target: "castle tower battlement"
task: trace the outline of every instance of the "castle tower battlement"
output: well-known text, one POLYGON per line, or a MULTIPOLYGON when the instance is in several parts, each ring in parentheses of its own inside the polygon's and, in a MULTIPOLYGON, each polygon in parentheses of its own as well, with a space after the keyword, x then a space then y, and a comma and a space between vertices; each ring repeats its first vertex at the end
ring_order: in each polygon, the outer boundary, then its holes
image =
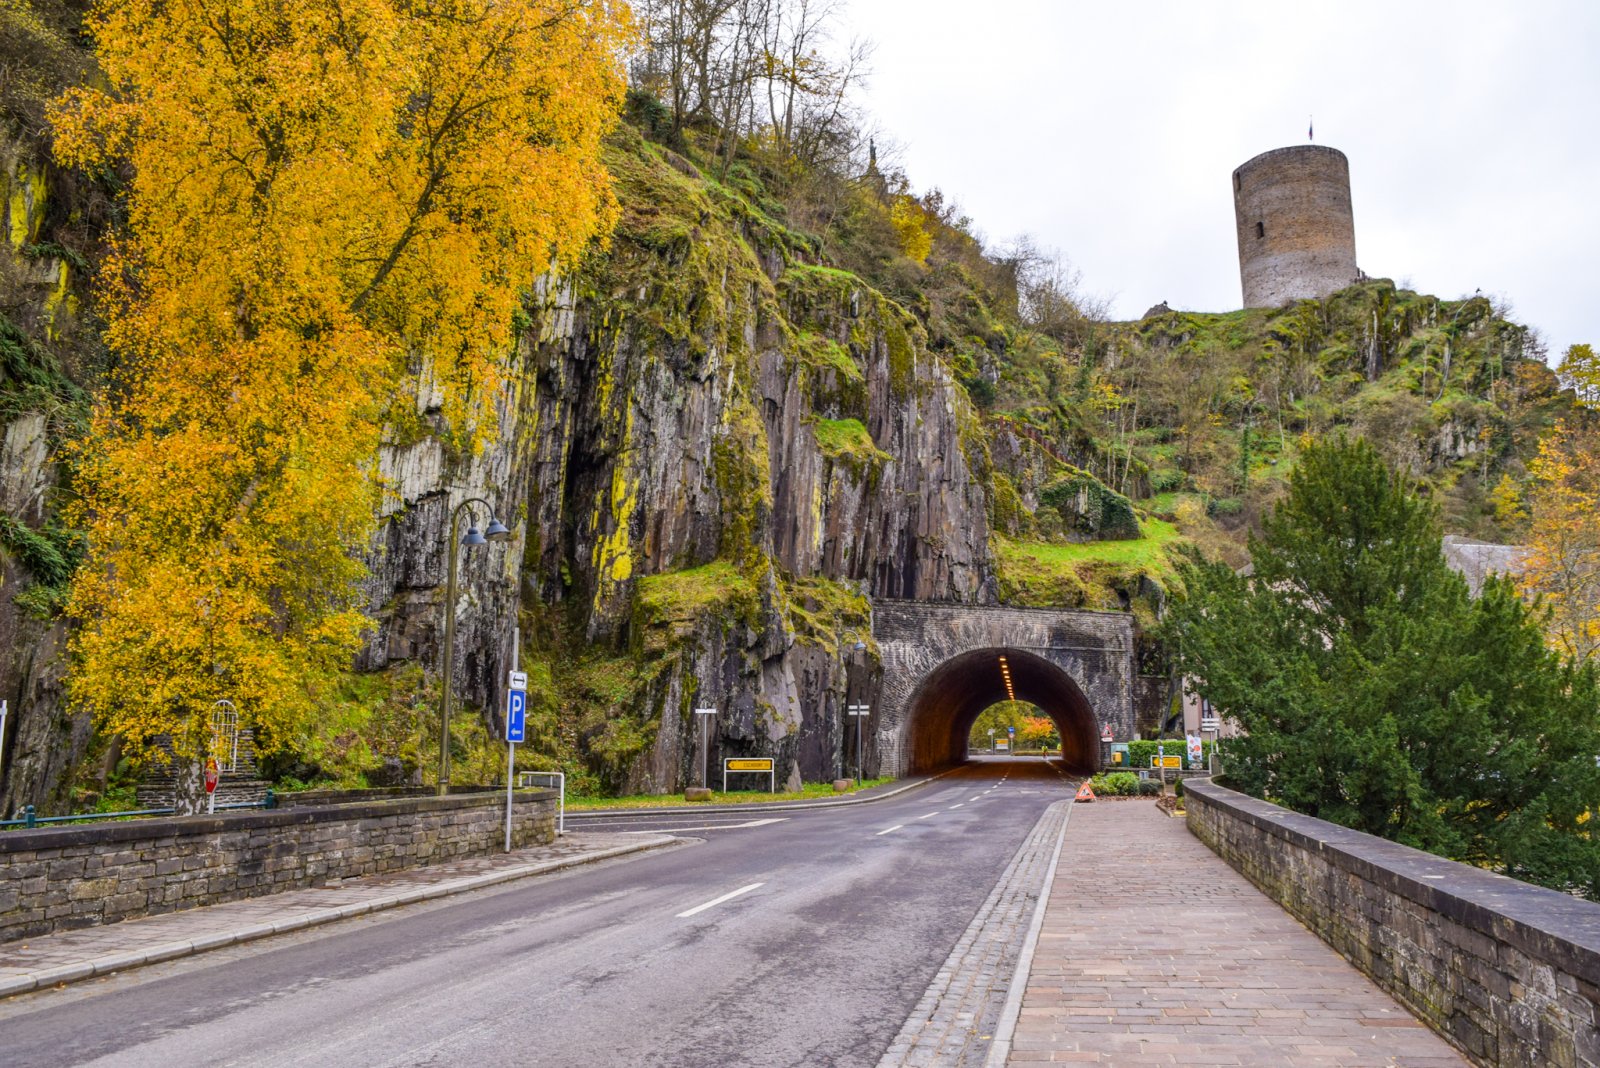
POLYGON ((1268 151, 1249 160, 1233 172, 1233 187, 1244 307, 1276 307, 1297 299, 1322 298, 1358 280, 1348 163, 1344 153, 1325 145, 1300 145, 1268 151))

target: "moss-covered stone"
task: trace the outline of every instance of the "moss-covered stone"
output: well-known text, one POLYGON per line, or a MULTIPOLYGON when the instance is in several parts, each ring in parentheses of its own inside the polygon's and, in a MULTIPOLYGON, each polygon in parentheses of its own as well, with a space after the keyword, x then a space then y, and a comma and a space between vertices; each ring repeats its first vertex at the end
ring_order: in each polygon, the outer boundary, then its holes
POLYGON ((1091 540, 1125 540, 1141 538, 1140 527, 1131 503, 1126 497, 1109 489, 1087 472, 1075 471, 1069 475, 1056 479, 1041 489, 1039 497, 1040 506, 1056 509, 1073 538, 1091 540))
POLYGON ((820 576, 786 577, 781 580, 786 602, 786 619, 797 640, 819 646, 837 659, 844 649, 858 640, 867 644, 870 656, 877 657, 876 646, 871 634, 871 606, 865 595, 853 584, 831 580, 820 576))
POLYGON ((877 447, 865 426, 858 419, 818 419, 812 424, 819 451, 832 463, 845 467, 858 478, 867 473, 875 473, 892 460, 891 456, 877 447))
POLYGON ((758 586, 747 573, 729 561, 719 560, 699 567, 643 577, 635 585, 636 606, 633 621, 639 646, 646 655, 658 655, 668 651, 688 637, 708 617, 728 623, 747 621, 758 605, 758 586))

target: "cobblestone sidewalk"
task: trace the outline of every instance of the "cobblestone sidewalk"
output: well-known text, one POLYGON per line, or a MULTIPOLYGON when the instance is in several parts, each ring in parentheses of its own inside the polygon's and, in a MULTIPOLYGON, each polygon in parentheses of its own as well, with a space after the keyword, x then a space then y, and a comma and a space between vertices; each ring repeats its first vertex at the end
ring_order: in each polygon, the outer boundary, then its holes
POLYGON ((1062 1062, 1124 1066, 1163 1065, 1259 1065, 1274 1068, 1387 1066, 1464 1068, 1465 1063, 1451 1047, 1191 835, 1182 821, 1164 816, 1151 803, 1127 801, 1074 806, 1007 1061, 1012 1066, 1062 1062))
POLYGON ((1047 808, 882 1058, 877 1068, 974 1068, 984 1063, 1006 1001, 1013 975, 1041 894, 1049 889, 1044 883, 1072 806, 1071 800, 1056 803, 1047 808))
POLYGON ((254 939, 663 846, 676 840, 667 835, 568 833, 549 845, 345 881, 340 884, 277 894, 0 944, 0 997, 180 957, 254 939))

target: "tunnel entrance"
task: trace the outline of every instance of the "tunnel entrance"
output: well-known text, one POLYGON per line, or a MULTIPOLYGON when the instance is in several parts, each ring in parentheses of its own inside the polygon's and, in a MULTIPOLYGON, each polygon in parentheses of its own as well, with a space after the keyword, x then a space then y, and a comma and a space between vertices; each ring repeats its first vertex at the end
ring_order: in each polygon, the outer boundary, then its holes
POLYGON ((1008 700, 1032 703, 1054 722, 1061 741, 1061 760, 1074 771, 1090 772, 1098 768, 1099 728, 1095 713, 1079 686, 1064 669, 1029 651, 1010 647, 973 649, 945 660, 926 675, 909 700, 905 742, 908 774, 924 773, 961 762, 967 758, 969 734, 978 716, 992 705, 1008 700))

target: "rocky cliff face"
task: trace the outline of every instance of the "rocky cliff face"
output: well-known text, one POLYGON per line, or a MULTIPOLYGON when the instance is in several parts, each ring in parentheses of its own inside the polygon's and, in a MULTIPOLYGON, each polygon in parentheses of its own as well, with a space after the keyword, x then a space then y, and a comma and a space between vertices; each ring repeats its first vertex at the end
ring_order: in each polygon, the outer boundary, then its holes
POLYGON ((0 137, 0 395, 0 697, 9 707, 0 741, 0 812, 8 814, 28 802, 52 809, 66 803, 72 773, 91 739, 88 716, 70 714, 64 700, 66 626, 56 612, 71 565, 72 541, 54 524, 57 486, 56 446, 82 409, 83 395, 64 372, 56 350, 69 347, 78 331, 70 254, 49 239, 51 174, 39 151, 20 141, 0 137))
MULTIPOLYGON (((628 736, 601 761, 609 785, 628 790, 675 790, 696 779, 694 706, 717 707, 714 754, 775 754, 790 782, 833 775, 842 762, 839 720, 850 666, 861 699, 870 683, 870 643, 865 596, 990 601, 985 445, 966 393, 930 352, 914 319, 853 275, 809 263, 785 230, 678 159, 624 132, 612 159, 627 215, 610 251, 578 275, 530 298, 497 444, 477 459, 451 458, 437 435, 424 432, 386 448, 382 468, 392 487, 390 509, 372 574, 373 610, 381 624, 362 661, 367 669, 436 653, 449 507, 469 497, 484 496, 517 532, 517 541, 463 561, 457 686, 477 704, 497 708, 515 611, 555 613, 574 637, 631 665, 611 722, 587 727, 594 736, 628 736)), ((552 656, 531 633, 523 651, 530 663, 552 656)), ((426 428, 435 415, 425 399, 418 417, 426 428)))

